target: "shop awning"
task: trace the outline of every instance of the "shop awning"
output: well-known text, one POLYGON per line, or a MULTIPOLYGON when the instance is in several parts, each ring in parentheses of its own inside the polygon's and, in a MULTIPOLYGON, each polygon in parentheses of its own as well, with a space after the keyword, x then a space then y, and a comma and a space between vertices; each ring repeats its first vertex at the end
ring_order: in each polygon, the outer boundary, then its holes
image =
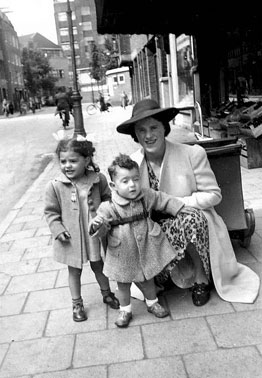
POLYGON ((183 0, 177 2, 173 0, 132 0, 128 1, 120 0, 95 0, 97 19, 97 30, 99 34, 160 34, 173 33, 177 35, 184 33, 187 34, 195 34, 201 31, 209 35, 213 31, 221 30, 230 32, 238 28, 247 29, 256 25, 261 25, 262 18, 255 6, 249 6, 245 3, 242 5, 238 2, 234 5, 233 1, 226 7, 224 2, 219 1, 206 3, 199 1, 190 2, 183 0))

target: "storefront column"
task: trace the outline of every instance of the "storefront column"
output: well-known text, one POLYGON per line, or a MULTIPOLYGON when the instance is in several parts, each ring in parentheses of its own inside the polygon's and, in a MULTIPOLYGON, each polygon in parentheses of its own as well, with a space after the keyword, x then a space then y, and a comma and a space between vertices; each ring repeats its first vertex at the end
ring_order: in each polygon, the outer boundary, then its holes
POLYGON ((171 71, 172 87, 172 95, 174 104, 172 105, 176 106, 178 104, 179 100, 179 93, 178 80, 177 65, 176 40, 176 36, 173 34, 169 34, 170 55, 170 67, 171 71))

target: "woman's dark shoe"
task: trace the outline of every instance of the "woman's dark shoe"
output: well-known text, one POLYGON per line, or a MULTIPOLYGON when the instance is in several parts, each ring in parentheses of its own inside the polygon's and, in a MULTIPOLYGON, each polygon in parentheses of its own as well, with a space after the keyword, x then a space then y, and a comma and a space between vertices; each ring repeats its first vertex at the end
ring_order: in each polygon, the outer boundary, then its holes
POLYGON ((87 320, 87 316, 84 310, 84 307, 82 303, 77 303, 73 305, 73 319, 75 322, 79 322, 87 320))
POLYGON ((103 296, 103 302, 108 305, 113 309, 119 309, 119 300, 115 297, 114 293, 111 292, 109 293, 108 294, 103 296))
POLYGON ((202 306, 206 304, 209 301, 210 297, 210 288, 209 284, 203 283, 200 284, 195 282, 192 288, 191 287, 192 293, 192 300, 194 305, 197 306, 202 306))

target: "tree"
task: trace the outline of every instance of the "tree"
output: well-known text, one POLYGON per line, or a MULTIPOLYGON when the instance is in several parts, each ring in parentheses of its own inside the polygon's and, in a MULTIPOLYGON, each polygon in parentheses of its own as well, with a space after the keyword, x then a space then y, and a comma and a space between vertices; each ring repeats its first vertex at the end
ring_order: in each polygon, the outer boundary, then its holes
POLYGON ((96 44, 94 42, 91 46, 91 56, 90 67, 91 69, 90 74, 93 78, 99 82, 104 80, 106 71, 117 67, 117 61, 115 55, 114 45, 113 45, 112 41, 106 38, 105 40, 104 49, 98 48, 96 44))
POLYGON ((36 96, 39 91, 49 94, 53 92, 57 79, 51 76, 52 68, 49 64, 48 60, 41 51, 33 49, 24 48, 22 52, 22 57, 23 71, 25 83, 25 87, 32 96, 36 96))

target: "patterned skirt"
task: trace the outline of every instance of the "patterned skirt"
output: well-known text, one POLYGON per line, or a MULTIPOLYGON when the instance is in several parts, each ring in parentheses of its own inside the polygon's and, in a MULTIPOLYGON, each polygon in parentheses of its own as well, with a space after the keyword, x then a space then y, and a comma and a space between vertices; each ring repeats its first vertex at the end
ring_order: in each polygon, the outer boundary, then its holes
POLYGON ((176 217, 170 217, 157 220, 171 245, 178 253, 178 257, 174 260, 160 273, 155 278, 156 285, 159 287, 165 288, 165 283, 171 280, 178 286, 184 288, 191 287, 194 282, 194 265, 188 251, 190 245, 194 248, 200 259, 209 282, 211 278, 209 252, 209 248, 208 225, 207 220, 202 211, 191 207, 184 207, 178 214, 176 217))

